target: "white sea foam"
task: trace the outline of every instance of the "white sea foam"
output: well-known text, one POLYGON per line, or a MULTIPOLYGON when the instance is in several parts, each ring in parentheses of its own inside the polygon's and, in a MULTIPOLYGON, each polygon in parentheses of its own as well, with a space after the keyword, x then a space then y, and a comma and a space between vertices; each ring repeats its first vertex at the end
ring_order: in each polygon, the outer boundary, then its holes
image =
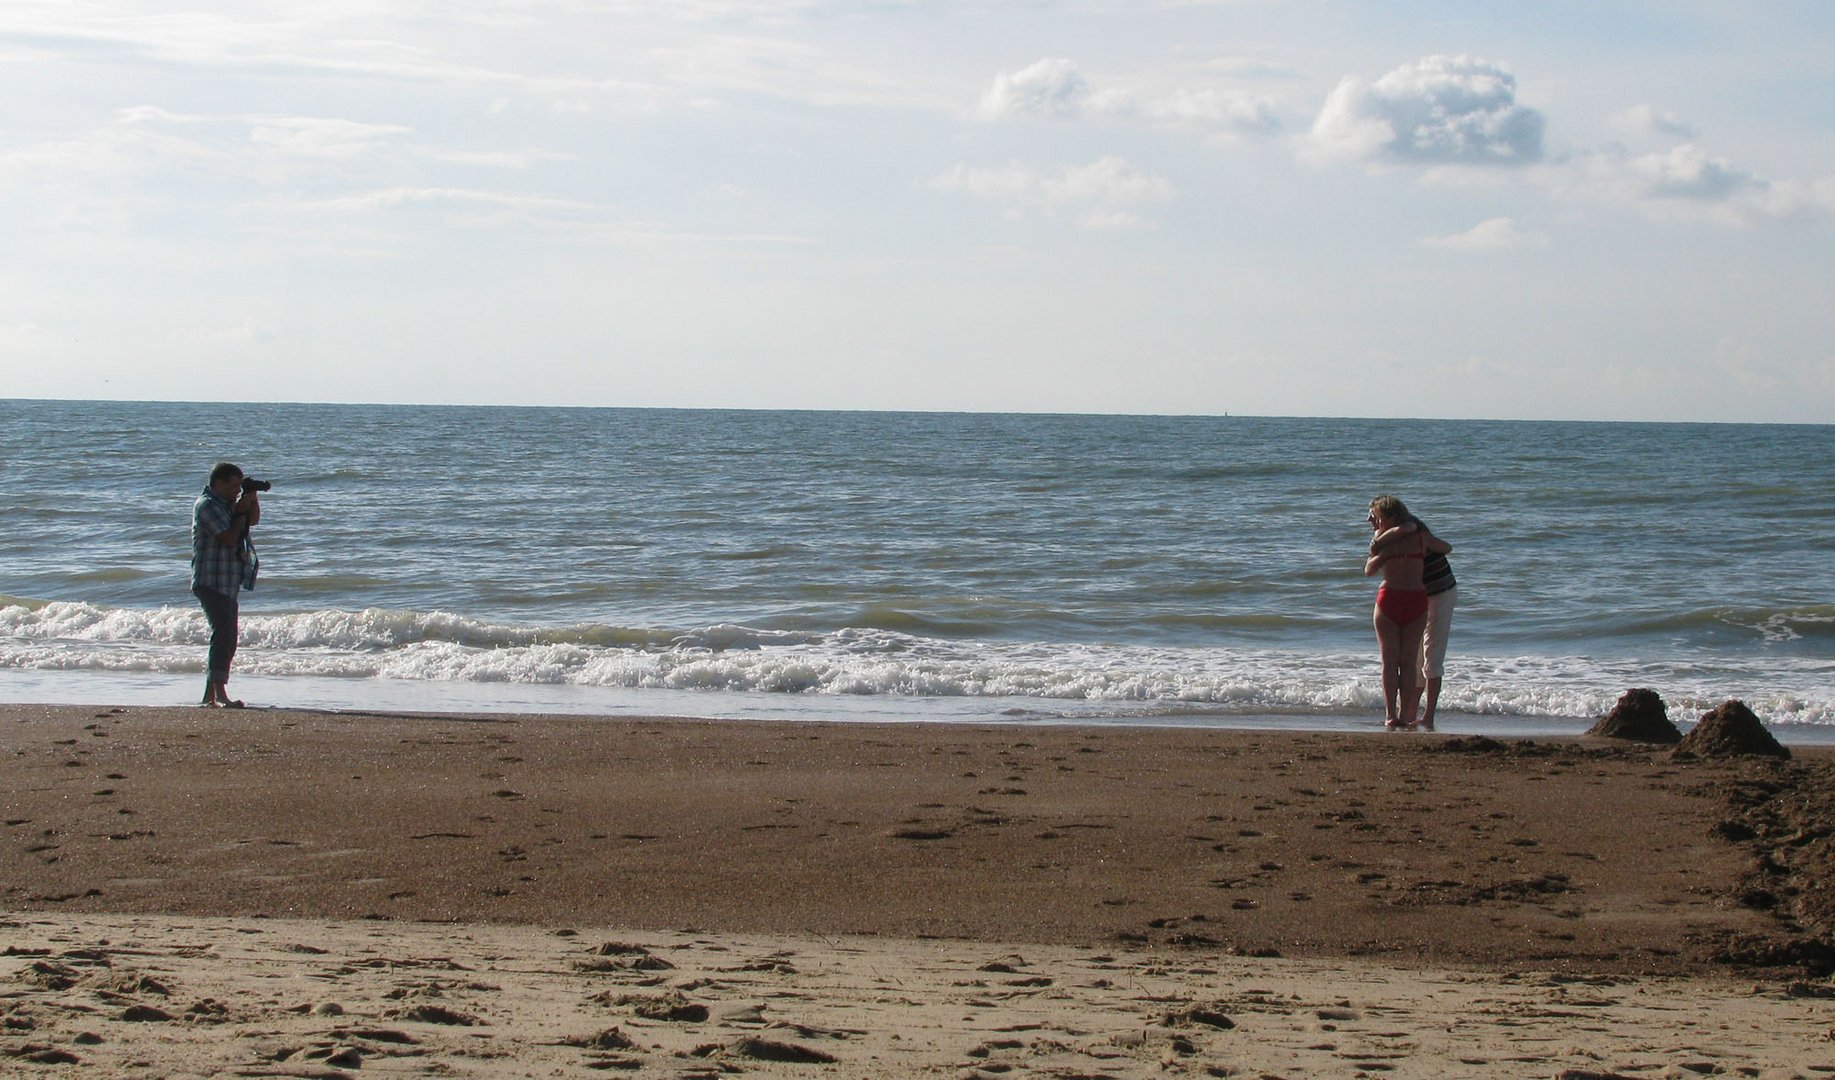
MULTIPOLYGON (((1375 660, 1369 653, 1029 642, 960 642, 859 628, 828 634, 759 630, 728 623, 680 633, 587 625, 556 629, 493 624, 447 614, 368 610, 244 616, 237 671, 266 676, 565 686, 746 694, 934 698, 1010 698, 1077 703, 1118 714, 1333 712, 1382 708, 1375 660)), ((1465 655, 1451 659, 1442 710, 1479 715, 1589 717, 1603 714, 1628 687, 1647 685, 1663 695, 1675 719, 1690 719, 1729 697, 1739 697, 1772 723, 1835 725, 1830 661, 1778 657, 1762 662, 1706 656, 1660 659, 1465 655)), ((78 603, 0 607, 0 668, 37 671, 199 673, 209 632, 199 611, 179 608, 113 609, 78 603)))

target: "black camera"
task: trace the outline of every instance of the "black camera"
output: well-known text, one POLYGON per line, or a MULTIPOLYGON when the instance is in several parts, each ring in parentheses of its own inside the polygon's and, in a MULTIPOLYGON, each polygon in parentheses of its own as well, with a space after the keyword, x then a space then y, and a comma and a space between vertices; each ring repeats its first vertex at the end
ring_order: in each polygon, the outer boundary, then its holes
POLYGON ((243 493, 252 492, 266 492, 271 490, 272 482, 251 477, 244 477, 242 481, 242 489, 243 493))

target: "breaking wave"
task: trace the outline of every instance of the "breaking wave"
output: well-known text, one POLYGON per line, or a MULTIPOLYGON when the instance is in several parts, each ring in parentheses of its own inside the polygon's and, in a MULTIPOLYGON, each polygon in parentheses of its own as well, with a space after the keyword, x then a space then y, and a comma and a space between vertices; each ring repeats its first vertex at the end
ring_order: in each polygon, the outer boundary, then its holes
MULTIPOLYGON (((243 615, 237 671, 268 676, 551 685, 794 695, 875 695, 917 698, 1023 698, 1087 703, 1138 716, 1195 710, 1220 714, 1321 713, 1381 709, 1375 658, 1366 652, 951 640, 884 627, 855 627, 826 632, 764 629, 729 623, 679 630, 586 623, 551 628, 497 623, 450 613, 367 609, 243 615)), ((1835 663, 1792 657, 1665 659, 1464 655, 1451 660, 1442 710, 1480 715, 1584 718, 1600 715, 1630 686, 1658 689, 1679 721, 1737 696, 1774 724, 1835 724, 1835 663)), ((0 669, 190 674, 201 671, 208 629, 200 612, 189 608, 119 609, 81 603, 9 603, 0 609, 0 669)))

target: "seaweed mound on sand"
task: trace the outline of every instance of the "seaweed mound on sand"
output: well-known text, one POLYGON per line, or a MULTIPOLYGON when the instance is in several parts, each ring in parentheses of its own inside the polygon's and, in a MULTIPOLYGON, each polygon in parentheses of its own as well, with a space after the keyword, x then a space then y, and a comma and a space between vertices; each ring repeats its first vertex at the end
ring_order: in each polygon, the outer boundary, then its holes
POLYGON ((1741 755, 1761 755, 1788 759, 1792 755, 1766 729, 1758 717, 1742 701, 1728 700, 1714 710, 1702 716, 1697 726, 1683 738, 1676 749, 1677 754, 1690 753, 1703 757, 1723 757, 1741 755))
POLYGON ((1626 691, 1613 708, 1588 731, 1588 735, 1663 744, 1676 744, 1683 740, 1682 732, 1668 718, 1665 704, 1656 692, 1648 689, 1636 688, 1626 691))

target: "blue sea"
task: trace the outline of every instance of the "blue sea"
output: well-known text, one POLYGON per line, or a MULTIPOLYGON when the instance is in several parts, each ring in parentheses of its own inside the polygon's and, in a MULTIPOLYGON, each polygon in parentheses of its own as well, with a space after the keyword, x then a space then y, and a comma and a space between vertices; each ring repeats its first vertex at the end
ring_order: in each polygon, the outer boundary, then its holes
POLYGON ((1835 428, 1823 426, 246 404, 0 401, 0 700, 180 704, 199 696, 207 628, 188 590, 189 512, 212 463, 225 458, 275 485, 263 501, 260 585, 245 596, 234 693, 278 706, 925 721, 980 721, 1338 728, 1380 725, 1380 685, 1363 562, 1368 499, 1392 491, 1453 546, 1460 595, 1441 710, 1444 730, 1581 731, 1631 686, 1656 689, 1680 724, 1731 697, 1746 701, 1785 741, 1835 735, 1835 428))

